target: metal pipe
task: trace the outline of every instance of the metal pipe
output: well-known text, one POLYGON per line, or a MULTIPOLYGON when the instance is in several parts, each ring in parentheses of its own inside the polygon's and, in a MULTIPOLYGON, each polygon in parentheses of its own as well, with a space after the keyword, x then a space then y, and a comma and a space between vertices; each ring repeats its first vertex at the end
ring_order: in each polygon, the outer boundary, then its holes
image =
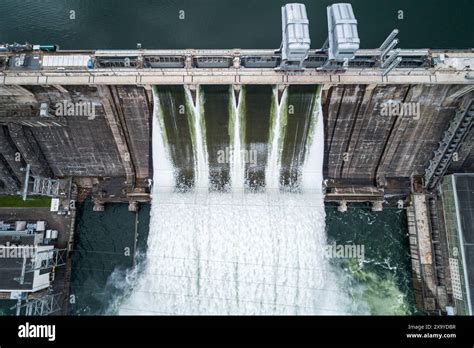
POLYGON ((399 31, 398 29, 394 29, 385 40, 379 48, 380 51, 383 51, 395 37, 397 34, 398 36, 399 31))
POLYGON ((27 197, 29 181, 30 173, 30 168, 31 168, 30 164, 27 164, 25 178, 24 187, 23 191, 22 196, 23 201, 25 201, 27 197))
POLYGON ((392 63, 399 55, 401 51, 400 49, 396 49, 382 64, 382 68, 384 68, 384 69, 392 63))
POLYGON ((387 69, 386 68, 382 74, 384 76, 386 75, 395 68, 397 67, 402 60, 401 56, 400 58, 399 56, 387 69))
POLYGON ((397 45, 399 41, 398 39, 394 39, 388 46, 381 54, 380 56, 380 60, 383 61, 385 57, 390 51, 391 50, 397 45))

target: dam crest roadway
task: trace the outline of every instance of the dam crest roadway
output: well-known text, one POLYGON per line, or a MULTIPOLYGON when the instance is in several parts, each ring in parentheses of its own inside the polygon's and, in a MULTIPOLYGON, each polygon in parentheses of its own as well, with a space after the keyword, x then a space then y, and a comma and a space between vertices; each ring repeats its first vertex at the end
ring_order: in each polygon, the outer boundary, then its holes
POLYGON ((10 52, 0 52, 0 85, 167 85, 234 84, 238 85, 253 84, 347 84, 472 84, 474 77, 470 67, 474 66, 474 52, 466 50, 399 50, 399 55, 402 59, 401 64, 386 75, 378 59, 380 51, 376 49, 360 49, 345 69, 320 70, 327 58, 322 51, 310 50, 305 63, 305 69, 300 71, 285 71, 276 69, 281 58, 272 50, 241 50, 237 49, 221 50, 139 50, 60 51, 54 52, 30 51, 30 53, 14 54, 10 52), (19 60, 23 63, 18 65, 19 60))

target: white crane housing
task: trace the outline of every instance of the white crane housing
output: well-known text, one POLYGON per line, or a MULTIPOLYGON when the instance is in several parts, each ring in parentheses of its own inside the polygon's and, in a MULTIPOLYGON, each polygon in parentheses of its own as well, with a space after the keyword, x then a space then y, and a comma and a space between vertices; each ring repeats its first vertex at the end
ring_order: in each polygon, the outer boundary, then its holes
POLYGON ((360 41, 357 28, 357 22, 351 4, 345 3, 338 3, 327 7, 329 42, 328 57, 330 61, 341 61, 353 59, 357 50, 359 49, 360 41))
POLYGON ((291 3, 281 7, 282 17, 282 42, 281 46, 282 60, 280 68, 286 70, 301 70, 304 68, 303 63, 308 56, 311 42, 309 34, 309 21, 307 15, 306 9, 304 4, 295 3, 291 3))

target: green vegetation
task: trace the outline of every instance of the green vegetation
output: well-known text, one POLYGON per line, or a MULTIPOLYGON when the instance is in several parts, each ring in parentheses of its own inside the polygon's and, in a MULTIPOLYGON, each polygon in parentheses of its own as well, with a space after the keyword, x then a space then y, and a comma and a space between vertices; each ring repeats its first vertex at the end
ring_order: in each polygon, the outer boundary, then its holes
POLYGON ((24 202, 21 196, 17 195, 15 196, 0 196, 0 207, 36 207, 50 207, 51 203, 51 197, 41 196, 29 196, 24 202))

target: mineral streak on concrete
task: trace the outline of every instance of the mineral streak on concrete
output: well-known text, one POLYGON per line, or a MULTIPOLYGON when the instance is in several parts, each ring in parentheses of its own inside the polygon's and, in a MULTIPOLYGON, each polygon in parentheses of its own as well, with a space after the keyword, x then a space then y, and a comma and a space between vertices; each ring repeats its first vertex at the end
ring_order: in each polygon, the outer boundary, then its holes
POLYGON ((20 189, 21 179, 23 175, 21 168, 25 166, 24 162, 16 160, 18 152, 18 150, 14 144, 8 132, 8 128, 5 126, 0 126, 0 153, 3 155, 0 159, 1 164, 0 167, 0 180, 5 183, 5 188, 4 186, 5 193, 11 193, 13 194, 20 189))
MULTIPOLYGON (((24 173, 19 170, 13 156, 20 152, 20 165, 31 164, 33 175, 63 177, 68 176, 83 177, 124 178, 119 185, 129 191, 133 188, 146 188, 151 171, 150 158, 150 127, 152 103, 147 90, 142 86, 43 86, 3 86, 0 90, 0 103, 2 111, 0 121, 3 130, 0 134, 0 146, 2 147, 1 172, 4 184, 0 189, 4 193, 16 191, 15 183, 10 181, 7 186, 4 173, 13 173, 12 178, 22 184, 24 173), (90 103, 94 109, 94 115, 56 116, 58 104, 65 103, 90 103), (48 103, 50 117, 38 116, 41 103, 48 103)), ((113 192, 103 192, 107 195, 121 196, 122 192, 119 188, 113 192)))
MULTIPOLYGON (((368 186, 383 186, 392 179, 408 178, 414 175, 421 175, 461 101, 461 98, 453 99, 449 97, 464 87, 457 85, 337 85, 327 87, 323 91, 323 110, 325 125, 326 152, 325 157, 325 177, 342 186, 357 184, 368 186), (383 115, 383 106, 389 104, 407 103, 419 107, 419 114, 407 115, 383 115)), ((472 144, 466 142, 459 153, 459 159, 455 166, 468 171, 473 164, 468 161, 472 153, 472 144)), ((469 93, 462 98, 469 98, 473 95, 469 93)))

